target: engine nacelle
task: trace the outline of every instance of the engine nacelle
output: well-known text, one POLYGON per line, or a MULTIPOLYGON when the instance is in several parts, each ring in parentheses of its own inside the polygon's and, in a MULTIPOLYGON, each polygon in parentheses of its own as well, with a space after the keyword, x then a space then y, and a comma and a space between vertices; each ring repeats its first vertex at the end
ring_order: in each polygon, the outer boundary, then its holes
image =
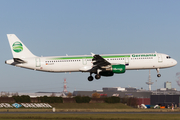
POLYGON ((125 65, 121 64, 119 65, 112 65, 112 72, 115 73, 125 73, 126 70, 125 65))
POLYGON ((117 74, 124 73, 125 73, 126 70, 125 65, 121 64, 117 65, 112 65, 111 67, 107 68, 106 68, 98 74, 101 74, 99 75, 106 76, 113 76, 115 72, 116 73, 119 73, 117 74))
POLYGON ((101 71, 99 74, 102 76, 113 76, 115 74, 111 71, 101 71))

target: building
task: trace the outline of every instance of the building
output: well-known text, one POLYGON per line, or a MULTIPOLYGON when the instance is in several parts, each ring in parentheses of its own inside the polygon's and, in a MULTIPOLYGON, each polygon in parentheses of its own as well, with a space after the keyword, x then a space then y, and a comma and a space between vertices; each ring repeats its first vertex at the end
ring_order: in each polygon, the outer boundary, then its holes
POLYGON ((180 95, 180 91, 178 91, 174 88, 169 89, 167 88, 161 88, 159 89, 158 89, 154 91, 153 90, 153 95, 180 95))
POLYGON ((97 92, 98 93, 102 96, 106 96, 108 97, 112 96, 127 97, 145 98, 150 98, 150 95, 153 93, 150 91, 144 90, 140 89, 140 90, 135 88, 129 87, 131 88, 125 88, 117 87, 109 88, 105 87, 107 88, 102 88, 102 90, 86 91, 75 91, 73 92, 73 96, 87 96, 91 97, 93 93, 97 92))
POLYGON ((171 86, 171 82, 168 82, 168 81, 164 83, 164 88, 171 89, 172 87, 171 86))
POLYGON ((168 106, 172 106, 172 104, 175 106, 179 107, 180 105, 180 95, 151 95, 150 97, 150 101, 151 105, 160 105, 168 107, 168 106))
POLYGON ((16 94, 7 92, 1 92, 0 97, 9 97, 16 96, 20 95, 18 96, 26 95, 30 96, 32 98, 41 97, 46 96, 50 97, 50 96, 65 97, 67 97, 65 96, 67 95, 62 92, 43 92, 29 93, 14 93, 16 94))

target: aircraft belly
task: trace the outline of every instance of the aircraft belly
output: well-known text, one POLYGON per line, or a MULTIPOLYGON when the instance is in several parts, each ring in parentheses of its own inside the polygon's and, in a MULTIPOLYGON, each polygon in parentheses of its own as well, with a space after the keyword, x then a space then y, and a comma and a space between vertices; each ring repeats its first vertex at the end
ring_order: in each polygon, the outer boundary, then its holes
POLYGON ((127 70, 131 70, 144 69, 154 69, 155 67, 155 63, 154 65, 153 61, 144 61, 146 62, 138 61, 131 61, 128 67, 127 65, 126 68, 127 70))

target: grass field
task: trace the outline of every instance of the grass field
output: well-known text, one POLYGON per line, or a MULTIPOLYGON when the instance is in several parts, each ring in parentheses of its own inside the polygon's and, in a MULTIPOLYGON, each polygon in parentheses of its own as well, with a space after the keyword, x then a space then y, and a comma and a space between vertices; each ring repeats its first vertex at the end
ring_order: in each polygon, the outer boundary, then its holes
MULTIPOLYGON (((130 107, 121 103, 112 104, 104 103, 57 103, 55 104, 51 104, 51 106, 56 108, 56 112, 170 112, 173 110, 169 109, 139 109, 130 107)), ((34 109, 30 108, 14 108, 6 109, 2 108, 1 107, 0 112, 32 112, 52 112, 52 108, 45 109, 41 108, 34 109)), ((176 109, 173 111, 180 112, 180 109, 176 109)))
POLYGON ((106 103, 62 103, 58 104, 50 104, 54 107, 60 109, 132 109, 132 107, 130 107, 121 103, 112 104, 106 103))
MULTIPOLYGON (((6 112, 9 114, 4 113, 0 115, 0 120, 5 120, 9 119, 14 120, 60 120, 180 120, 180 114, 132 114, 97 114, 99 113, 93 114, 89 114, 85 113, 81 114, 68 114, 64 113, 64 114, 53 113, 49 114, 50 113, 44 114, 40 114, 30 113, 33 112, 52 112, 52 109, 32 109, 22 108, 18 109, 16 108, 10 109, 0 109, 0 112, 6 112), (9 113, 7 112, 31 112, 28 114, 24 114, 26 113, 21 114, 17 114, 9 113)), ((73 103, 61 103, 59 104, 51 104, 52 106, 56 108, 56 112, 160 112, 158 113, 165 112, 172 112, 172 110, 170 109, 138 109, 127 106, 121 103, 114 104, 102 103, 92 103, 88 104, 84 103, 83 104, 73 103)), ((180 112, 178 108, 173 111, 180 112)))
POLYGON ((0 120, 5 120, 9 119, 16 120, 179 120, 180 118, 180 114, 0 114, 0 120))

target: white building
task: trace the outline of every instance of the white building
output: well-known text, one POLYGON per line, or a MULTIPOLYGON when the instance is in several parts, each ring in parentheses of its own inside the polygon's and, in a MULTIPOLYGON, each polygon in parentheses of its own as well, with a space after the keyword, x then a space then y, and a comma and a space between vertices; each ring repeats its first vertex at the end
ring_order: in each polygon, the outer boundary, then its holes
POLYGON ((171 82, 168 82, 168 81, 164 83, 164 88, 171 89, 172 89, 172 87, 171 82))

